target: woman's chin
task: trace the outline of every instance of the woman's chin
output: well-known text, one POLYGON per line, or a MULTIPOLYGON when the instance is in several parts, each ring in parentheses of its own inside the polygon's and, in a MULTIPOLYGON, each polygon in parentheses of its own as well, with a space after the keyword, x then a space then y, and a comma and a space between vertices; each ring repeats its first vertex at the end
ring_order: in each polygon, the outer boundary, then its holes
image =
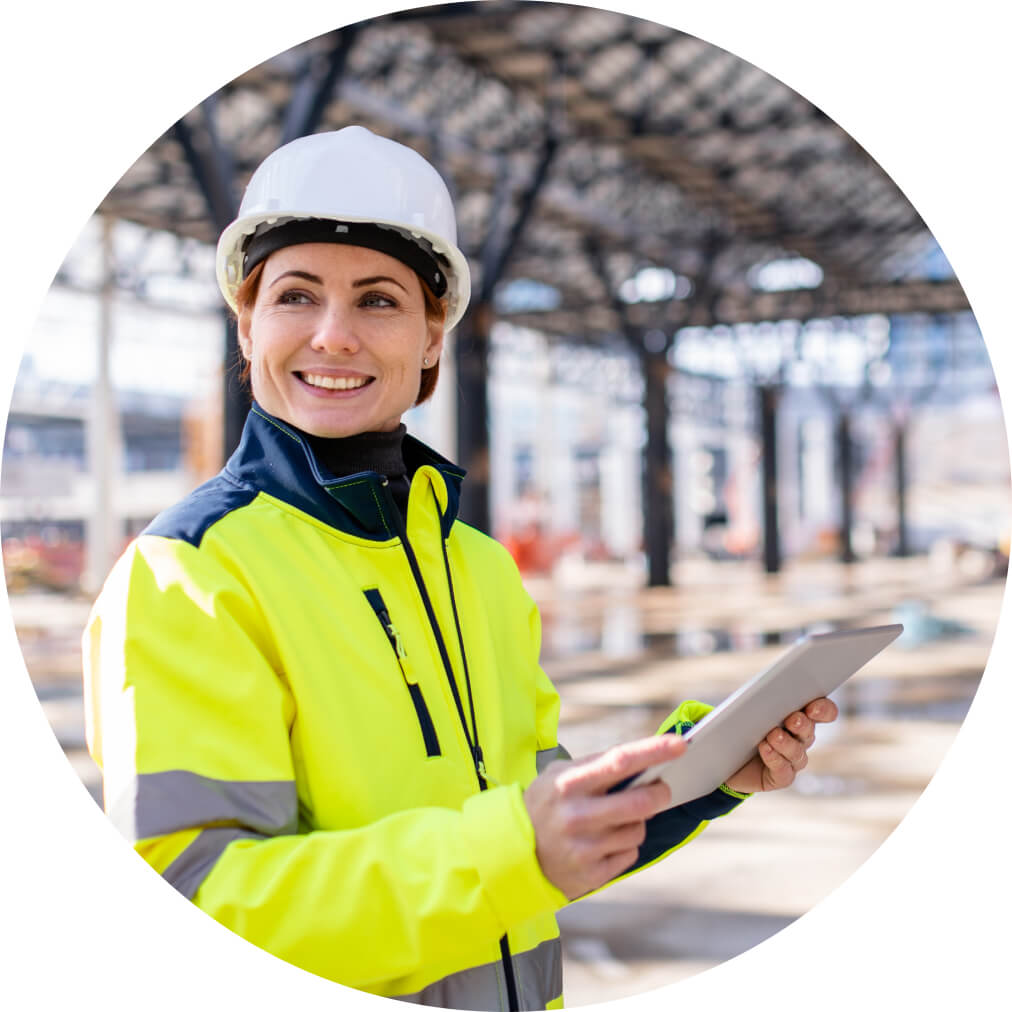
POLYGON ((355 390, 329 392, 329 396, 321 391, 307 392, 300 383, 300 388, 287 391, 287 396, 275 397, 263 397, 254 395, 260 406, 276 417, 311 435, 322 438, 343 438, 366 432, 392 430, 399 424, 401 415, 411 405, 391 398, 377 398, 374 391, 383 389, 374 384, 355 390))
POLYGON ((390 424, 365 412, 352 412, 332 409, 324 410, 317 410, 293 412, 294 417, 288 420, 303 432, 319 438, 344 438, 368 432, 395 428, 399 418, 390 424))

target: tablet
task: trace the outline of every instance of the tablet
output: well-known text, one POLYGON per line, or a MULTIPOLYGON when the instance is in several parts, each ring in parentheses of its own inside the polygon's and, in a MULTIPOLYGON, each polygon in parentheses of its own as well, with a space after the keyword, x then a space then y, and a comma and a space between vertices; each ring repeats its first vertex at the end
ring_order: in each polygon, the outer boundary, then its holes
POLYGON ((663 779, 671 788, 671 808, 712 792, 756 754, 759 742, 792 713, 817 698, 828 695, 901 634, 902 624, 840 630, 803 636, 776 661, 728 697, 684 735, 688 747, 681 757, 645 770, 612 789, 663 779))

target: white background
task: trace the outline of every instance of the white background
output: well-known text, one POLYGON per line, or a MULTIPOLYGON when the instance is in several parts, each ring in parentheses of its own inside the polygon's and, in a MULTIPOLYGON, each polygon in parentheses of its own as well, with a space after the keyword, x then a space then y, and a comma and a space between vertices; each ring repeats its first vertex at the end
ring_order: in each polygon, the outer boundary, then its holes
MULTIPOLYGON (((760 66, 821 107, 875 157, 919 210, 947 254, 972 302, 1008 404, 1007 252, 1012 223, 1008 207, 1010 85, 1004 5, 978 0, 956 4, 851 1, 843 5, 791 0, 653 5, 612 1, 607 5, 691 32, 760 66)), ((5 605, 0 610, 0 756, 4 778, 0 873, 0 1001, 9 1008, 178 1009, 378 1006, 375 1000, 312 977, 257 951, 194 910, 129 853, 66 764, 31 691, 5 605)), ((148 6, 135 1, 19 5, 3 32, 4 139, 2 272, 6 317, 0 355, 0 406, 5 412, 18 359, 50 280, 90 213, 133 160, 195 103, 252 65, 341 23, 337 4, 325 2, 216 4, 193 0, 148 6)), ((846 884, 792 926, 751 951, 698 977, 623 1004, 644 1010, 686 1003, 712 1008, 964 1008, 1005 1006, 1011 887, 1003 738, 1010 697, 1008 620, 1005 616, 977 699, 944 764, 898 830, 846 884)), ((356 16, 397 9, 367 0, 355 5, 356 16)))

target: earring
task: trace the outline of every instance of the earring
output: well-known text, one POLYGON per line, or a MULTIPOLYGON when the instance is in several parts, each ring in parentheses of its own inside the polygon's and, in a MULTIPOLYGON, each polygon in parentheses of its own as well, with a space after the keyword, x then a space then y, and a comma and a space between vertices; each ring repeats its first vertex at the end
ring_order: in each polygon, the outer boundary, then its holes
POLYGON ((428 368, 429 362, 428 358, 423 358, 423 366, 428 368))

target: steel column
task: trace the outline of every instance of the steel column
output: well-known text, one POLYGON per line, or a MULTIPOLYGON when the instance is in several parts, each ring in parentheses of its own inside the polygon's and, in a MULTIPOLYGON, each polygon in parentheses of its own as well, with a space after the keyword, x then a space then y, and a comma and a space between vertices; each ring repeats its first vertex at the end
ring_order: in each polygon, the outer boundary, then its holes
POLYGON ((840 496, 840 534, 839 561, 848 564, 855 562, 856 558, 852 545, 853 525, 853 442, 851 430, 851 417, 849 411, 843 410, 839 416, 836 430, 840 496))
MULTIPOLYGON (((236 216, 240 204, 235 192, 236 171, 232 155, 219 133, 217 95, 212 95, 200 105, 204 131, 197 135, 185 119, 178 121, 173 130, 207 205, 210 219, 220 233, 236 216)), ((330 54, 325 73, 314 73, 314 63, 308 62, 296 87, 282 127, 282 143, 314 131, 320 122, 327 103, 343 70, 356 34, 355 25, 340 32, 330 54)), ((235 322, 230 312, 224 312, 223 378, 223 455, 226 459, 238 444, 250 403, 250 390, 238 380, 242 359, 238 349, 235 322)))
MULTIPOLYGON (((210 218, 219 234, 235 217, 239 206, 234 191, 235 165, 217 130, 217 102, 215 96, 211 96, 201 105, 206 133, 203 144, 199 144, 185 118, 174 125, 173 131, 183 150, 191 170, 207 205, 210 218)), ((223 407, 223 458, 227 459, 238 445, 243 425, 250 406, 249 391, 237 380, 242 361, 238 348, 235 323, 230 311, 223 308, 223 376, 222 385, 223 407)))
MULTIPOLYGON (((667 438, 672 410, 668 397, 668 379, 672 371, 667 358, 673 339, 664 341, 663 346, 651 352, 646 345, 648 331, 632 326, 627 304, 620 298, 600 247, 592 236, 584 240, 585 251, 606 292, 620 327, 622 336, 637 357, 644 383, 643 407, 646 417, 647 439, 642 458, 642 500, 643 520, 642 537, 647 566, 648 586, 671 586, 671 571, 675 541, 674 478, 674 453, 667 438)), ((659 318, 666 307, 657 306, 659 318)), ((655 322, 664 324, 663 317, 655 322)), ((658 327, 651 330, 663 333, 658 327)))
POLYGON ((664 350, 656 353, 644 352, 641 357, 644 380, 644 407, 646 415, 647 440, 644 456, 643 484, 644 546, 647 559, 647 586, 671 586, 671 561, 674 532, 672 454, 668 436, 670 409, 667 394, 667 381, 671 371, 664 350))
MULTIPOLYGON (((476 299, 455 334, 455 344, 458 390, 458 461, 468 472, 460 504, 460 518, 480 530, 489 533, 491 525, 488 394, 490 332, 494 316, 492 302, 495 286, 503 276, 529 219, 558 147, 555 137, 549 136, 546 140, 539 162, 528 186, 521 196, 516 218, 505 237, 497 228, 497 215, 493 215, 483 252, 481 280, 476 299)), ((507 178, 503 172, 497 194, 497 204, 505 203, 507 178)))
POLYGON ((219 233, 235 218, 239 204, 234 193, 234 163, 217 130, 217 99, 213 94, 201 104, 200 108, 204 122, 204 131, 202 144, 185 119, 180 120, 173 126, 173 133, 182 148, 187 161, 207 205, 210 219, 219 233))
POLYGON ((286 113, 281 134, 281 145, 315 132, 321 121, 327 105, 343 72, 358 30, 359 25, 349 25, 339 31, 322 73, 318 70, 319 62, 313 55, 307 60, 299 80, 293 90, 293 94, 286 113))
POLYGON ((82 587, 87 592, 96 594, 104 582, 121 548, 124 532, 116 491, 120 484, 123 461, 122 427, 111 376, 111 351, 114 341, 115 287, 116 267, 114 241, 115 221, 103 214, 101 223, 102 278, 98 303, 99 313, 96 347, 96 374, 86 426, 88 464, 94 483, 94 492, 86 522, 84 571, 82 575, 82 587))
POLYGON ((908 524, 908 504, 907 425, 902 421, 894 421, 893 429, 894 472, 897 518, 897 541, 894 551, 895 556, 908 557, 911 553, 908 524))
POLYGON ((762 483, 762 507, 764 542, 764 566, 766 572, 772 574, 780 571, 782 562, 779 523, 779 504, 777 446, 777 416, 781 389, 774 385, 762 385, 757 388, 759 403, 759 426, 761 441, 762 483))
POLYGON ((457 379, 457 455, 459 463, 467 470, 467 479, 463 487, 459 511, 461 518, 479 530, 489 532, 491 524, 488 397, 489 355, 489 336, 492 320, 491 308, 486 304, 478 304, 470 309, 455 332, 454 348, 457 379))

